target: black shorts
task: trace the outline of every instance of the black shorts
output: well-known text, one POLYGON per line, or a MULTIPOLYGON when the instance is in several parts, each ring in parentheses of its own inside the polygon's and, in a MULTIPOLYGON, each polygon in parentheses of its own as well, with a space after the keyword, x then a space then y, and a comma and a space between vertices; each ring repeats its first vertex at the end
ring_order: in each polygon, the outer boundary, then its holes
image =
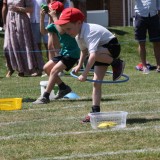
POLYGON ((147 31, 148 33, 150 42, 160 42, 160 31, 159 16, 157 15, 150 17, 151 16, 147 17, 143 17, 137 14, 136 13, 135 20, 135 39, 139 41, 140 42, 145 42, 146 40, 147 31))
POLYGON ((73 58, 66 56, 57 56, 52 59, 55 63, 58 63, 59 61, 63 61, 62 62, 66 67, 66 69, 64 70, 69 71, 78 61, 78 59, 73 58))
MULTIPOLYGON (((120 45, 117 38, 113 38, 113 39, 108 42, 108 43, 103 45, 103 47, 108 49, 111 54, 111 56, 115 59, 119 57, 121 49, 120 45)), ((93 65, 100 66, 109 66, 110 64, 98 62, 94 62, 96 63, 93 65)))

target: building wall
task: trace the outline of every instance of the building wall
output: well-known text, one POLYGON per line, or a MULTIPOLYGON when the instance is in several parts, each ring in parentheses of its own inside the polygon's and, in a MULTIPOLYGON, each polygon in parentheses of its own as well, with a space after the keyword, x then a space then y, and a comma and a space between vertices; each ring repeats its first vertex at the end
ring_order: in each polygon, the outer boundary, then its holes
POLYGON ((122 26, 123 24, 123 5, 122 1, 124 0, 117 0, 119 1, 115 0, 108 0, 108 4, 107 2, 108 6, 107 4, 108 7, 107 7, 109 11, 109 25, 112 26, 122 26))
POLYGON ((104 10, 102 9, 108 10, 109 14, 109 26, 120 26, 127 25, 128 23, 128 15, 127 0, 125 0, 125 17, 123 14, 123 0, 86 0, 87 11, 88 10, 104 10))
POLYGON ((87 10, 101 10, 102 9, 101 2, 103 0, 86 0, 86 6, 87 10))

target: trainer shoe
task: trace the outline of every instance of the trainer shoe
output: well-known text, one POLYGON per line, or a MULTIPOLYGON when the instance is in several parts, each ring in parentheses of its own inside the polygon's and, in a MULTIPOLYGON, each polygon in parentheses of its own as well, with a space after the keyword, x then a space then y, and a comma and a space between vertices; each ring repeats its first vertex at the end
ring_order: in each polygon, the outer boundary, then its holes
POLYGON ((149 69, 147 67, 143 67, 143 74, 149 74, 149 69))
POLYGON ((44 97, 40 97, 34 102, 32 103, 35 104, 45 104, 50 103, 50 100, 44 97))
POLYGON ((86 123, 90 122, 90 116, 88 115, 80 122, 82 123, 86 123))
POLYGON ((41 77, 45 77, 49 76, 45 73, 41 75, 41 77))
POLYGON ((157 68, 156 71, 158 73, 160 73, 160 68, 157 68))
POLYGON ((66 89, 64 90, 59 90, 57 93, 57 94, 54 99, 59 99, 64 97, 64 96, 72 91, 70 87, 66 85, 66 89))
POLYGON ((112 66, 113 74, 113 81, 115 81, 119 79, 123 73, 125 65, 125 62, 119 59, 117 59, 116 65, 112 66))

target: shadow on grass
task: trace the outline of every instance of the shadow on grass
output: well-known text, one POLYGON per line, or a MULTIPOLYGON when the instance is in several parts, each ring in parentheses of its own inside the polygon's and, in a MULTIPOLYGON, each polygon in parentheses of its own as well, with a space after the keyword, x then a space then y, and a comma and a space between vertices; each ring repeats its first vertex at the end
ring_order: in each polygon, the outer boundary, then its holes
POLYGON ((37 99, 29 98, 23 98, 23 102, 30 103, 28 102, 33 102, 37 99))
POLYGON ((6 78, 4 77, 0 77, 0 79, 6 78))
POLYGON ((146 123, 151 122, 160 121, 160 118, 130 118, 132 119, 127 119, 127 124, 131 124, 140 123, 146 123))
POLYGON ((0 32, 0 38, 4 38, 4 33, 2 32, 0 32))
MULTIPOLYGON (((78 101, 92 101, 92 98, 86 98, 74 99, 70 99, 66 98, 58 101, 67 101, 65 100, 70 101, 75 101, 73 102, 78 101)), ((104 98, 100 100, 102 101, 114 101, 118 99, 108 99, 106 98, 104 99, 104 98)))
POLYGON ((118 35, 122 35, 129 34, 129 32, 124 31, 116 29, 110 29, 109 27, 109 31, 118 35))
MULTIPOLYGON (((75 102, 78 101, 76 102, 81 101, 92 101, 92 99, 90 98, 85 98, 75 99, 71 99, 65 98, 63 99, 55 100, 57 103, 57 101, 60 102, 68 101, 71 102, 75 102)), ((26 102, 27 103, 36 101, 36 99, 30 98, 23 98, 23 102, 26 102)), ((104 98, 100 100, 102 101, 114 101, 119 99, 108 99, 106 98, 104 99, 104 98)), ((51 101, 51 102, 52 103, 54 100, 51 101)))

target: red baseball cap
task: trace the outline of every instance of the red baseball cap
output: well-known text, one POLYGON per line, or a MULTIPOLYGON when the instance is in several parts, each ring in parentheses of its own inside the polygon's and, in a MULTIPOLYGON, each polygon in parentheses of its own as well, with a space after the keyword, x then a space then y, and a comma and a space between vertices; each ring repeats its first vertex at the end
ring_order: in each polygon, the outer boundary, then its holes
POLYGON ((79 21, 79 20, 83 22, 85 18, 84 14, 78 9, 76 8, 67 8, 63 10, 59 18, 60 19, 54 22, 54 23, 58 25, 62 25, 70 22, 75 22, 79 21))
POLYGON ((64 10, 64 6, 63 3, 62 3, 58 1, 54 1, 50 3, 49 4, 48 6, 50 8, 48 9, 55 10, 58 12, 62 12, 64 10))

